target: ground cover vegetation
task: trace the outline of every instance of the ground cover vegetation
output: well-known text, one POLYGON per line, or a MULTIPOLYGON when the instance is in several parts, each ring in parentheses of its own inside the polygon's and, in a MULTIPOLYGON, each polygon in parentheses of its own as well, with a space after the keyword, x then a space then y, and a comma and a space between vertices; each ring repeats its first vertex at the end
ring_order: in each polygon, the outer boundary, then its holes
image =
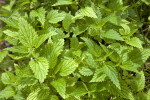
POLYGON ((150 13, 150 0, 1 0, 0 13, 0 19, 2 22, 0 33, 0 100, 150 100, 150 63, 149 59, 150 55, 150 37, 149 35, 150 31, 149 27, 150 21, 149 13, 150 13))

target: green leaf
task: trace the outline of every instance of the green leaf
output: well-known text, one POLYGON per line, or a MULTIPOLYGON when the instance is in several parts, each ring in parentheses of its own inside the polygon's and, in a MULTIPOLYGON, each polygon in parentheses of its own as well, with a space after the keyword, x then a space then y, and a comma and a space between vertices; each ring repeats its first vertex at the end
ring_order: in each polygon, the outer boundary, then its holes
POLYGON ((49 87, 45 86, 41 87, 43 88, 38 88, 30 93, 28 97, 27 96, 27 100, 47 100, 49 95, 49 87))
POLYGON ((58 73, 62 76, 66 76, 74 72, 78 66, 78 64, 72 59, 68 59, 70 60, 66 60, 62 61, 57 67, 56 70, 55 74, 56 73, 60 70, 60 73, 58 73))
POLYGON ((6 73, 2 73, 1 79, 4 84, 8 84, 15 85, 17 82, 16 78, 14 74, 10 72, 4 72, 6 73))
POLYGON ((118 73, 115 67, 113 66, 108 65, 104 65, 103 68, 104 72, 116 86, 117 88, 121 89, 118 77, 118 73))
POLYGON ((68 31, 69 29, 70 24, 73 22, 72 19, 72 18, 71 14, 66 14, 65 18, 63 19, 63 23, 62 24, 65 30, 68 31))
POLYGON ((15 91, 14 90, 11 86, 8 86, 3 89, 5 90, 0 91, 0 98, 4 98, 9 99, 7 98, 11 97, 15 95, 15 91))
POLYGON ((8 51, 3 51, 5 50, 1 51, 0 52, 0 64, 7 55, 8 53, 8 51))
POLYGON ((74 35, 71 39, 71 44, 70 42, 71 48, 71 49, 76 50, 78 50, 79 45, 79 41, 78 38, 74 35))
POLYGON ((57 79, 56 81, 52 81, 51 84, 64 99, 65 99, 66 85, 66 80, 62 78, 57 79))
POLYGON ((3 31, 5 34, 13 38, 18 39, 18 33, 17 32, 13 32, 13 31, 6 29, 8 30, 3 31))
POLYGON ((124 40, 119 33, 115 31, 112 29, 108 30, 106 33, 102 33, 101 36, 105 38, 117 40, 124 41, 124 40))
POLYGON ((100 46, 90 39, 82 37, 83 41, 84 40, 90 51, 90 53, 91 53, 96 56, 99 57, 101 55, 102 51, 102 50, 100 46))
POLYGON ((56 66, 57 62, 57 58, 61 53, 63 49, 64 45, 63 47, 64 43, 64 41, 65 40, 61 39, 60 40, 53 43, 48 43, 45 47, 44 52, 43 50, 44 54, 44 55, 47 59, 49 63, 50 68, 54 68, 56 66))
POLYGON ((138 72, 137 67, 138 69, 138 66, 130 61, 126 61, 121 64, 123 65, 120 65, 121 68, 129 71, 138 72))
POLYGON ((133 84, 135 85, 135 88, 137 92, 142 91, 144 89, 145 85, 145 79, 144 72, 142 71, 137 74, 133 84))
POLYGON ((28 95, 27 100, 39 100, 39 98, 37 98, 37 96, 40 90, 40 88, 36 89, 35 91, 33 91, 28 95))
POLYGON ((117 87, 112 84, 111 86, 110 84, 110 89, 109 90, 111 93, 112 94, 115 96, 121 97, 126 99, 135 100, 133 95, 127 84, 124 82, 126 81, 120 80, 120 84, 121 90, 117 88, 117 87))
POLYGON ((96 70, 92 79, 90 82, 101 82, 105 80, 106 76, 106 75, 107 74, 103 73, 103 69, 102 68, 100 69, 96 69, 96 70))
POLYGON ((105 25, 105 23, 106 23, 114 18, 114 14, 112 14, 104 18, 97 24, 96 28, 99 28, 105 25))
POLYGON ((42 7, 36 10, 34 10, 30 12, 31 16, 35 16, 38 17, 38 21, 43 25, 41 26, 44 26, 45 20, 45 14, 46 12, 44 8, 42 7))
POLYGON ((36 60, 29 61, 31 62, 29 64, 36 78, 39 79, 40 83, 44 82, 44 78, 45 79, 47 74, 48 74, 49 65, 47 59, 44 58, 44 57, 40 57, 36 60))
POLYGON ((18 28, 19 24, 18 26, 18 20, 12 19, 13 18, 0 17, 0 21, 1 20, 7 24, 9 26, 11 26, 15 28, 18 28))
POLYGON ((35 48, 38 48, 44 41, 50 37, 50 34, 45 34, 38 36, 36 40, 35 38, 34 44, 35 48))
POLYGON ((92 8, 90 7, 86 7, 84 8, 79 10, 79 12, 81 15, 93 18, 97 18, 96 14, 92 8))
POLYGON ((73 3, 72 0, 57 0, 57 2, 51 6, 56 6, 67 5, 71 5, 73 3))
POLYGON ((82 67, 82 68, 83 69, 79 70, 80 74, 85 76, 89 76, 93 75, 93 71, 90 69, 86 67, 82 67))
POLYGON ((12 47, 4 49, 6 50, 19 53, 28 53, 28 48, 24 46, 14 46, 12 47))
POLYGON ((24 98, 26 98, 24 94, 20 91, 18 91, 15 96, 12 97, 16 100, 27 100, 24 98))
POLYGON ((19 18, 19 24, 18 22, 19 28, 19 35, 18 33, 19 37, 18 35, 20 41, 24 46, 29 47, 33 47, 34 46, 34 42, 37 37, 37 34, 34 28, 23 18, 19 18))
POLYGON ((38 92, 37 96, 38 100, 47 100, 49 97, 50 92, 50 88, 47 86, 43 86, 39 92, 38 92))
POLYGON ((126 40, 126 43, 132 46, 139 48, 143 48, 141 42, 139 38, 135 37, 131 38, 130 40, 126 40))
POLYGON ((79 97, 84 95, 87 94, 87 90, 85 88, 82 83, 78 84, 77 85, 77 86, 74 91, 71 92, 73 93, 69 94, 75 97, 79 97))
POLYGON ((33 77, 24 77, 22 79, 21 77, 18 87, 19 88, 21 89, 27 86, 31 86, 37 83, 37 80, 33 77))
POLYGON ((57 23, 61 21, 65 18, 66 14, 62 12, 60 13, 59 14, 58 10, 50 10, 52 11, 48 12, 47 18, 49 22, 55 24, 53 23, 57 23))

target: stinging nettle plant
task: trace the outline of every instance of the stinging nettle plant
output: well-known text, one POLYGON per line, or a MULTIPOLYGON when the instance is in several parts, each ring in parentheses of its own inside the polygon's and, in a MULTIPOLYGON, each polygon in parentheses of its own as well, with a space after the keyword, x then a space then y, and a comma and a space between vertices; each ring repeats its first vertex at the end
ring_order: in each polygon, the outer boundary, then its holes
POLYGON ((142 0, 70 0, 8 0, 8 2, 0 7, 0 18, 3 22, 2 28, 0 30, 0 39, 1 43, 0 48, 0 100, 150 100, 150 92, 147 84, 146 83, 145 73, 148 74, 144 71, 145 67, 144 64, 150 56, 150 49, 148 45, 150 42, 148 38, 142 34, 140 29, 143 27, 145 19, 141 19, 140 12, 138 11, 138 7, 143 5, 150 4, 147 0, 142 0))

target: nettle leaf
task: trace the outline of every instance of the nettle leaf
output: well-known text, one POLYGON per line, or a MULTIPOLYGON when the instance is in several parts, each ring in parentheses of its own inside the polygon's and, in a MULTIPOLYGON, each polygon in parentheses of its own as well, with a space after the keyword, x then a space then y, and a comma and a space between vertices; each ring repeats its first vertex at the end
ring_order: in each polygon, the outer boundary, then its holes
POLYGON ((119 33, 111 29, 109 30, 105 33, 102 33, 101 36, 105 38, 117 40, 124 41, 124 40, 119 33))
POLYGON ((49 63, 50 68, 54 68, 56 66, 57 62, 57 58, 61 53, 63 49, 64 45, 64 39, 59 39, 61 40, 52 43, 48 43, 45 47, 44 52, 43 50, 44 54, 44 55, 47 59, 49 63))
POLYGON ((123 65, 120 65, 121 68, 129 71, 138 72, 138 68, 137 70, 138 66, 130 61, 126 61, 121 64, 123 65))
POLYGON ((104 81, 107 75, 105 74, 102 68, 98 69, 97 68, 92 79, 90 82, 100 82, 104 81))
POLYGON ((0 21, 1 20, 7 24, 9 26, 11 26, 15 28, 18 28, 19 24, 18 26, 18 20, 12 19, 13 18, 0 17, 0 21))
POLYGON ((28 97, 27 96, 27 100, 47 100, 49 95, 49 87, 45 86, 41 87, 43 88, 38 88, 30 93, 28 97))
POLYGON ((35 49, 36 48, 37 48, 46 40, 50 37, 50 34, 44 34, 42 35, 41 35, 37 37, 36 38, 34 42, 35 49))
POLYGON ((114 18, 114 14, 112 14, 104 18, 97 24, 96 28, 99 28, 105 25, 106 23, 114 18))
POLYGON ((15 90, 12 88, 14 87, 9 86, 5 87, 1 92, 0 90, 0 99, 4 98, 9 99, 7 98, 11 97, 15 95, 15 90))
POLYGON ((26 87, 27 86, 31 86, 37 83, 38 82, 36 78, 32 77, 24 77, 20 79, 19 83, 18 88, 21 88, 19 89, 26 87))
POLYGON ((62 76, 67 76, 75 71, 78 66, 78 64, 72 59, 67 59, 69 60, 65 60, 60 63, 59 64, 56 69, 55 72, 56 74, 59 70, 60 72, 58 73, 62 76))
POLYGON ((3 31, 5 34, 13 38, 18 39, 18 33, 17 32, 13 32, 13 31, 6 29, 8 30, 3 31))
POLYGON ((79 70, 80 74, 85 76, 89 76, 93 75, 93 71, 90 69, 86 67, 82 67, 82 68, 83 69, 79 70))
POLYGON ((71 49, 76 50, 78 50, 79 46, 79 42, 78 38, 74 35, 73 37, 72 35, 70 46, 71 44, 71 49))
POLYGON ((90 51, 90 53, 91 53, 96 56, 99 57, 101 55, 102 51, 102 50, 100 46, 90 39, 82 37, 83 41, 84 40, 90 51))
POLYGON ((20 41, 24 46, 29 47, 33 47, 34 46, 34 42, 37 37, 37 34, 34 28, 23 18, 19 18, 19 24, 18 22, 19 28, 19 35, 18 33, 19 36, 18 37, 20 41))
POLYGON ((145 85, 145 76, 143 71, 142 71, 138 73, 137 74, 132 84, 134 85, 134 90, 135 88, 138 93, 138 91, 142 91, 144 89, 145 85))
POLYGON ((79 97, 84 95, 87 94, 88 91, 87 91, 82 83, 75 83, 77 84, 75 89, 72 91, 70 95, 75 97, 79 97))
POLYGON ((150 54, 150 50, 148 49, 144 49, 140 50, 135 48, 133 50, 128 53, 128 60, 132 61, 133 63, 139 65, 137 66, 141 65, 149 58, 150 54))
POLYGON ((34 17, 38 17, 38 21, 43 25, 41 26, 44 26, 45 20, 45 14, 46 12, 44 8, 42 7, 36 10, 31 11, 30 14, 30 15, 34 17))
POLYGON ((97 18, 97 16, 93 9, 90 7, 86 7, 80 10, 79 11, 79 12, 81 15, 93 18, 97 18))
POLYGON ((14 46, 12 47, 4 49, 6 50, 19 53, 28 53, 28 48, 24 46, 14 46))
POLYGON ((38 100, 37 96, 40 90, 40 88, 36 89, 35 91, 33 91, 28 95, 27 100, 38 100))
POLYGON ((65 99, 66 85, 66 80, 64 78, 60 78, 55 81, 52 81, 51 84, 64 99, 65 99))
POLYGON ((132 46, 139 48, 143 48, 142 45, 142 44, 139 38, 135 37, 131 38, 130 40, 126 40, 126 43, 132 46))
POLYGON ((56 6, 67 5, 71 5, 73 3, 72 0, 57 0, 57 2, 51 6, 56 6))
POLYGON ((116 86, 117 88, 121 89, 118 77, 118 73, 115 67, 113 66, 108 65, 104 65, 103 68, 104 72, 116 86))
POLYGON ((63 23, 62 24, 65 30, 68 31, 69 29, 70 24, 73 22, 71 14, 66 14, 65 18, 63 19, 63 23))
POLYGON ((4 72, 6 73, 2 73, 1 79, 4 84, 8 84, 15 85, 17 82, 16 78, 14 74, 10 72, 4 72))
POLYGON ((40 81, 40 83, 44 82, 44 78, 45 80, 47 73, 48 75, 49 64, 47 60, 47 59, 44 58, 44 57, 40 57, 36 60, 29 61, 31 62, 29 64, 33 72, 35 77, 40 81))
POLYGON ((57 23, 61 21, 65 18, 66 14, 63 12, 59 13, 58 10, 50 10, 52 11, 48 12, 47 18, 49 22, 50 23, 54 23, 52 24, 57 23))
POLYGON ((133 95, 127 84, 124 82, 126 81, 120 80, 120 84, 121 90, 119 89, 115 86, 114 85, 110 85, 110 89, 109 90, 112 94, 116 96, 121 97, 132 100, 135 100, 133 95))
POLYGON ((0 62, 2 62, 4 58, 5 58, 8 53, 8 51, 2 50, 4 51, 0 51, 0 62))

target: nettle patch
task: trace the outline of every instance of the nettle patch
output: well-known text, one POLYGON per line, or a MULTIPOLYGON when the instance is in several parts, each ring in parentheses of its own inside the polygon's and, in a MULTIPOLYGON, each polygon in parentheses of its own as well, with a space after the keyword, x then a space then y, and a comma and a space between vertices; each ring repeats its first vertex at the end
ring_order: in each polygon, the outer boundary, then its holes
POLYGON ((141 30, 145 19, 141 20, 140 15, 138 10, 138 6, 145 5, 144 2, 148 5, 148 1, 141 2, 140 0, 89 0, 14 0, 10 0, 10 4, 3 5, 0 12, 1 16, 0 18, 3 22, 2 28, 0 31, 0 41, 5 42, 3 46, 1 42, 0 61, 0 99, 3 100, 109 100, 150 100, 150 92, 148 92, 148 88, 145 84, 145 79, 144 64, 150 55, 150 49, 147 45, 149 42, 148 38, 144 37, 141 30))

